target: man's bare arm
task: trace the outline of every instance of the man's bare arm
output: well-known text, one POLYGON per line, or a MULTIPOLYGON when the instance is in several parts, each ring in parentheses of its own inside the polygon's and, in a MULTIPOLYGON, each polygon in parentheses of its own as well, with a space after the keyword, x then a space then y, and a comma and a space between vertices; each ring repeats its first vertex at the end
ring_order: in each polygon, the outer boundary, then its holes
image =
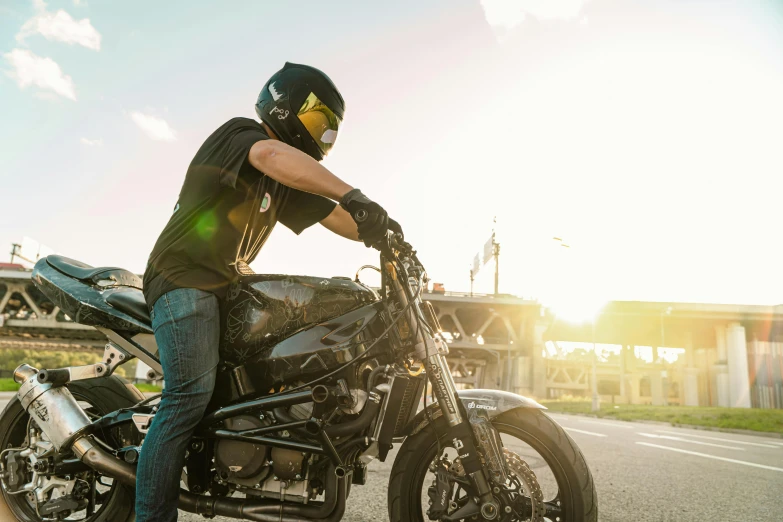
POLYGON ((336 206, 334 210, 325 218, 319 222, 324 226, 324 227, 334 233, 351 240, 359 241, 357 225, 351 217, 349 213, 340 206, 336 206))
POLYGON ((248 154, 248 159, 255 168, 271 178, 289 187, 319 195, 338 201, 353 188, 333 174, 314 159, 297 149, 277 140, 263 140, 255 143, 251 148, 248 154))

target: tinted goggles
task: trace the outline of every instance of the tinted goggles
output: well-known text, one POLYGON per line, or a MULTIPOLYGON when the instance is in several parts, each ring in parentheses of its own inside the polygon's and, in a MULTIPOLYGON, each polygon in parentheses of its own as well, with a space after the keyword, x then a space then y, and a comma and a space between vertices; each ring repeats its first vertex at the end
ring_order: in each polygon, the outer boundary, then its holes
POLYGON ((299 110, 297 116, 321 150, 325 156, 335 143, 341 119, 313 93, 311 92, 302 105, 299 110))

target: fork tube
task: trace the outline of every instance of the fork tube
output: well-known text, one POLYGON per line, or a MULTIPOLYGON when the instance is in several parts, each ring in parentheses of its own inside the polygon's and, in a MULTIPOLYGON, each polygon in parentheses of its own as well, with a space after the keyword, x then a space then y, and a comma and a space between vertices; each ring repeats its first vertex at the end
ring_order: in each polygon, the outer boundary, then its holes
POLYGON ((428 357, 427 371, 427 375, 433 387, 433 392, 437 399, 444 416, 447 419, 449 426, 455 426, 463 422, 463 418, 456 402, 455 385, 448 366, 443 355, 438 352, 428 357))

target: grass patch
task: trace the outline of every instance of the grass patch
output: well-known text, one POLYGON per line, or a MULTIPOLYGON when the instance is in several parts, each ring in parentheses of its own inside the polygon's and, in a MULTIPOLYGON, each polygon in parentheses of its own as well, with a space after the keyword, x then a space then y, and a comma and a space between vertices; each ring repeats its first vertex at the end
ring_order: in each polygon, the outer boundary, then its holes
MULTIPOLYGON (((0 391, 5 392, 11 391, 14 392, 18 391, 19 385, 11 378, 0 378, 0 391)), ((142 392, 152 393, 156 393, 161 391, 161 387, 155 385, 144 383, 138 383, 134 385, 142 392)))
POLYGON ((599 412, 591 412, 591 400, 566 400, 564 401, 541 401, 542 404, 554 412, 592 415, 599 418, 629 421, 649 420, 674 424, 721 428, 726 429, 739 429, 763 432, 783 433, 783 410, 706 407, 632 405, 615 405, 602 403, 599 412))
POLYGON ((19 389, 19 385, 11 378, 0 378, 0 391, 6 392, 11 391, 15 392, 19 389))
POLYGON ((161 392, 161 387, 155 385, 144 383, 138 383, 134 385, 139 391, 147 393, 157 393, 161 392))

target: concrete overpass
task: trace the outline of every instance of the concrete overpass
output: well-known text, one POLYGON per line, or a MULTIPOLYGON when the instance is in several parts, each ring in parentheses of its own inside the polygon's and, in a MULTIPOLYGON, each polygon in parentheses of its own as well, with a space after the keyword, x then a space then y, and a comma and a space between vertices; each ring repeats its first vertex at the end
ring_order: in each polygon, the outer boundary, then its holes
POLYGON ((460 382, 486 386, 494 385, 539 398, 556 397, 565 394, 588 395, 592 385, 589 358, 566 355, 555 348, 562 342, 614 345, 616 353, 601 358, 597 366, 599 392, 607 402, 783 408, 783 306, 729 305, 716 304, 616 301, 607 303, 593 321, 576 324, 561 320, 537 302, 513 297, 471 296, 464 294, 426 294, 435 307, 443 328, 451 339, 452 360, 460 382), (679 348, 682 353, 675 362, 668 362, 661 356, 670 348, 679 348), (653 356, 648 363, 636 354, 642 346, 653 356))
MULTIPOLYGON (((631 403, 706 405, 783 408, 783 306, 767 306, 617 301, 608 303, 592 323, 575 324, 560 320, 537 301, 508 296, 469 295, 457 293, 427 293, 424 298, 433 303, 451 349, 450 362, 458 385, 466 387, 497 387, 540 398, 556 397, 564 394, 588 395, 591 388, 591 354, 561 350, 561 344, 573 342, 615 346, 597 361, 597 384, 604 401, 631 403), (674 363, 661 356, 671 347, 684 350, 674 363), (641 346, 651 355, 646 362, 638 356, 641 346)), ((73 323, 32 286, 28 270, 0 270, 0 349, 21 345, 41 349, 95 349, 103 345, 102 337, 95 329, 73 323)))
POLYGON ((102 351, 106 338, 93 328, 73 322, 37 290, 30 280, 31 272, 20 268, 0 270, 0 349, 32 349, 66 351, 102 351))

